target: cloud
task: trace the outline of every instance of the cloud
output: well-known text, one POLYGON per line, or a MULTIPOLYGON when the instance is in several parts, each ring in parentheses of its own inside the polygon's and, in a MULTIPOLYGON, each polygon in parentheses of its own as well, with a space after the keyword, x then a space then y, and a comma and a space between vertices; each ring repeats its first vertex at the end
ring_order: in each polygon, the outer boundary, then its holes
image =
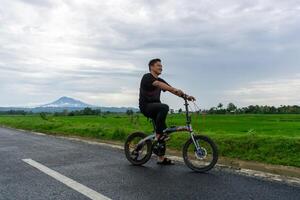
MULTIPOLYGON (((147 61, 154 57, 162 57, 164 68, 163 77, 175 86, 203 99, 203 106, 211 106, 223 100, 222 92, 239 85, 250 86, 253 82, 261 80, 266 76, 279 81, 292 74, 299 73, 300 40, 298 36, 300 29, 299 1, 259 0, 248 2, 233 0, 224 2, 218 1, 152 1, 115 0, 111 1, 55 0, 51 1, 25 0, 15 1, 1 0, 0 15, 0 64, 1 92, 0 105, 26 105, 42 102, 61 96, 78 94, 78 98, 83 98, 89 103, 102 105, 108 103, 102 96, 109 95, 117 100, 111 101, 112 105, 121 105, 123 100, 125 105, 137 105, 139 82, 142 74, 148 72, 147 61)), ((166 95, 165 100, 173 107, 179 107, 182 103, 173 97, 166 95)), ((261 97, 269 100, 268 104, 274 103, 271 98, 261 97)), ((295 98, 295 94, 290 94, 295 98)))
POLYGON ((235 101, 239 100, 237 104, 244 105, 274 105, 278 106, 283 105, 300 105, 300 74, 280 79, 275 79, 267 78, 264 80, 251 82, 243 86, 240 86, 235 89, 231 90, 225 91, 227 101, 235 101))

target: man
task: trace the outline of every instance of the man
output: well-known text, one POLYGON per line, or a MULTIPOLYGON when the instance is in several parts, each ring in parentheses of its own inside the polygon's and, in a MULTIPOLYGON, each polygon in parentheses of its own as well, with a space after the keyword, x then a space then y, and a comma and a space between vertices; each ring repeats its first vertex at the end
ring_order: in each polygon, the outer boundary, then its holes
MULTIPOLYGON (((145 116, 153 119, 155 123, 156 130, 156 140, 161 142, 161 141, 165 142, 168 138, 169 140, 168 136, 163 134, 163 130, 167 128, 166 123, 166 118, 170 107, 166 104, 160 102, 160 96, 161 90, 170 92, 180 97, 185 94, 182 90, 175 88, 170 85, 164 80, 158 77, 162 71, 162 65, 160 59, 157 58, 150 60, 149 64, 149 69, 150 73, 144 74, 141 80, 140 87, 139 102, 139 106, 140 110, 145 116)), ((166 165, 175 163, 171 160, 163 156, 158 156, 158 164, 164 164, 166 165)), ((191 96, 187 96, 188 101, 196 101, 195 97, 191 96)))

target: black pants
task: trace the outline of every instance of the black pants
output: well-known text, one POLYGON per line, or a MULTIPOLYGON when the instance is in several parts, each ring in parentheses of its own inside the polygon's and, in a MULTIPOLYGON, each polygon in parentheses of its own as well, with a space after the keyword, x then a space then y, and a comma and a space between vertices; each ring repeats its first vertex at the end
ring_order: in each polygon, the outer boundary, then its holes
POLYGON ((169 106, 167 104, 161 103, 148 103, 143 110, 144 110, 143 113, 145 116, 150 118, 154 120, 157 134, 162 134, 164 129, 165 129, 167 128, 166 123, 166 118, 169 110, 169 106))

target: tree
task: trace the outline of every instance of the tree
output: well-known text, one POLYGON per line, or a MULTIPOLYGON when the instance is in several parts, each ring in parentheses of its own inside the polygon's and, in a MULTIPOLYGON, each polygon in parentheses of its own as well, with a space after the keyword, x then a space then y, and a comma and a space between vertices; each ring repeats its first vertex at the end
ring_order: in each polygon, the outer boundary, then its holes
POLYGON ((129 115, 133 115, 133 110, 129 109, 127 109, 126 114, 129 115))
POLYGON ((217 107, 218 107, 219 110, 221 110, 223 106, 222 102, 221 104, 220 102, 217 107))
POLYGON ((66 109, 63 110, 63 115, 66 116, 68 115, 68 110, 66 109))
POLYGON ((233 103, 229 103, 227 107, 227 111, 230 112, 235 112, 237 108, 233 103))
POLYGON ((212 107, 209 109, 209 113, 214 114, 216 114, 216 107, 212 107))
POLYGON ((92 115, 93 114, 93 110, 91 108, 87 107, 85 109, 84 107, 83 114, 86 115, 92 115))
POLYGON ((178 111, 178 113, 182 113, 182 109, 181 107, 178 111))
POLYGON ((127 109, 126 113, 129 117, 130 118, 130 122, 133 123, 133 110, 129 109, 127 109))
POLYGON ((95 115, 101 115, 101 109, 95 109, 94 112, 95 115))

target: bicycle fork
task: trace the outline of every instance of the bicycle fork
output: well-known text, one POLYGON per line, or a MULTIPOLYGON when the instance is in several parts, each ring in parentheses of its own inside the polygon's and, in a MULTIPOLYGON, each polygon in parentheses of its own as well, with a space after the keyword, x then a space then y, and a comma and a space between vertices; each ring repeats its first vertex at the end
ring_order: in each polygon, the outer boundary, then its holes
POLYGON ((195 135, 193 131, 192 125, 189 123, 187 125, 187 129, 190 133, 190 137, 191 137, 194 144, 196 148, 197 152, 201 150, 201 148, 198 142, 199 141, 196 141, 194 137, 195 135))
POLYGON ((196 138, 194 138, 195 134, 192 132, 190 132, 190 135, 195 146, 195 150, 198 156, 200 157, 204 156, 205 153, 201 147, 198 141, 194 139, 196 138))
POLYGON ((199 145, 198 141, 196 141, 194 137, 194 133, 192 132, 191 131, 190 135, 195 146, 197 150, 201 149, 200 145, 199 145))

